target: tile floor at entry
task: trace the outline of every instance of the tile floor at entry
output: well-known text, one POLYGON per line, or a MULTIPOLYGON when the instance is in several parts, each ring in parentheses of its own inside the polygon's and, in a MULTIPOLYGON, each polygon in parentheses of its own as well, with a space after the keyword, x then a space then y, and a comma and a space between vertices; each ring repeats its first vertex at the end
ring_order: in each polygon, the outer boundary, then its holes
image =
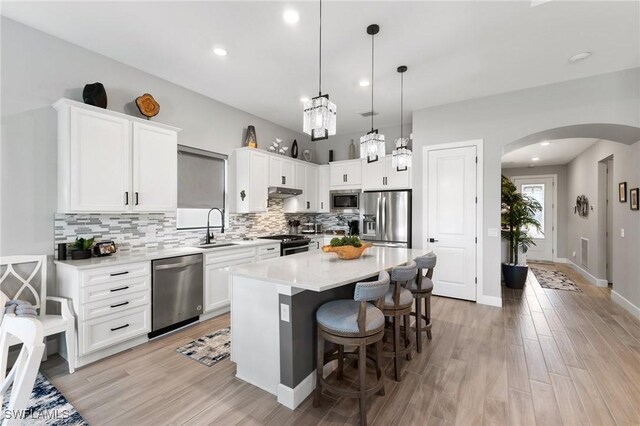
MULTIPOLYGON (((456 300, 433 297, 433 341, 425 341, 422 354, 416 354, 403 373, 402 383, 387 381, 385 397, 373 396, 369 403, 369 423, 374 424, 430 424, 617 425, 640 424, 640 322, 610 300, 610 290, 593 287, 564 265, 556 265, 583 289, 584 293, 542 289, 530 273, 525 291, 503 290, 503 309, 456 300)), ((324 397, 323 406, 315 409, 309 397, 295 412, 279 405, 275 397, 234 377, 235 367, 228 359, 209 369, 175 352, 175 348, 229 324, 229 317, 225 315, 141 346, 81 369, 71 376, 66 373, 66 364, 56 355, 42 365, 43 371, 91 425, 154 424, 270 424, 358 424, 358 400, 324 397)), ((352 368, 345 376, 355 378, 352 368)))

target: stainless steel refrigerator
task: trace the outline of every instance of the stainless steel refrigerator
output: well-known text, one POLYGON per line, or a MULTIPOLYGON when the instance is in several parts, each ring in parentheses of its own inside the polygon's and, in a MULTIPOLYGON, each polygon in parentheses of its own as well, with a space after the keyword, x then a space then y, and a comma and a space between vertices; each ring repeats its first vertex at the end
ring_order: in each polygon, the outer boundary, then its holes
POLYGON ((361 194, 361 218, 362 222, 361 239, 371 242, 375 245, 411 248, 411 190, 397 191, 365 192, 361 194))

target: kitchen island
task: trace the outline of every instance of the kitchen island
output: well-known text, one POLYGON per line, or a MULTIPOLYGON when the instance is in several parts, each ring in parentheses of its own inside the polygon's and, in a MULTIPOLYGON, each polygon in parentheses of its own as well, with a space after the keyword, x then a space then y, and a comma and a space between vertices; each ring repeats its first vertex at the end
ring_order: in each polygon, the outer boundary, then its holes
POLYGON ((339 260, 335 254, 314 251, 237 266, 230 268, 231 284, 231 335, 232 347, 231 358, 237 365, 237 377, 277 396, 279 402, 293 410, 315 389, 315 357, 316 335, 315 312, 323 303, 331 300, 352 298, 355 283, 377 277, 380 271, 389 269, 426 254, 427 250, 378 247, 372 247, 364 252, 361 258, 354 260, 339 260))

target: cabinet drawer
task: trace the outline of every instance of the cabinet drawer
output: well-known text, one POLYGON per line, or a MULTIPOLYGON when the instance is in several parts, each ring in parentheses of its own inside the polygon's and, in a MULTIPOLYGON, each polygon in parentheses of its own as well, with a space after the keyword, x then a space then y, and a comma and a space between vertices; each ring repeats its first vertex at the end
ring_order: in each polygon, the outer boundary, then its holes
POLYGON ((84 287, 118 280, 123 280, 134 277, 146 276, 150 276, 150 262, 141 262, 139 263, 133 263, 101 268, 91 269, 82 273, 81 285, 84 287))
POLYGON ((82 299, 82 304, 92 303, 93 302, 118 296, 118 297, 145 290, 150 290, 151 286, 151 280, 150 276, 142 276, 140 277, 115 280, 96 285, 87 286, 82 289, 83 298, 82 299))
POLYGON ((83 322, 81 326, 80 339, 80 346, 81 356, 113 345, 121 342, 150 332, 151 328, 151 311, 150 306, 128 309, 128 310, 92 320, 83 322))
POLYGON ((222 250, 209 253, 206 254, 206 264, 208 265, 214 263, 221 263, 230 261, 238 259, 249 258, 254 257, 256 252, 254 247, 250 248, 246 248, 226 250, 222 250))
POLYGON ((266 254, 263 254, 258 256, 258 260, 263 260, 268 259, 281 257, 280 256, 279 250, 278 252, 270 252, 266 254))
POLYGON ((147 290, 137 292, 128 294, 120 294, 117 296, 107 299, 100 300, 82 305, 82 319, 85 321, 111 314, 121 312, 125 310, 142 306, 145 307, 150 307, 150 291, 147 290))
POLYGON ((278 257, 280 254, 280 245, 279 243, 277 244, 261 246, 258 247, 258 256, 262 257, 265 255, 269 255, 274 253, 278 253, 278 257))

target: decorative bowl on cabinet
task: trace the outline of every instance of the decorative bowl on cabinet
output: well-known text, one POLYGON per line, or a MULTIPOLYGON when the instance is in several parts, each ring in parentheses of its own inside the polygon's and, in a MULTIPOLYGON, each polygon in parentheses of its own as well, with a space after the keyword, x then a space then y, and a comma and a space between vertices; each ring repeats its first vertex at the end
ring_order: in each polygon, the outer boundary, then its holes
POLYGON ((322 251, 326 253, 330 253, 332 252, 337 254, 339 259, 344 260, 351 260, 360 258, 364 251, 366 249, 374 245, 371 243, 364 243, 364 241, 360 247, 350 246, 351 245, 332 247, 334 246, 326 245, 322 247, 322 251))

